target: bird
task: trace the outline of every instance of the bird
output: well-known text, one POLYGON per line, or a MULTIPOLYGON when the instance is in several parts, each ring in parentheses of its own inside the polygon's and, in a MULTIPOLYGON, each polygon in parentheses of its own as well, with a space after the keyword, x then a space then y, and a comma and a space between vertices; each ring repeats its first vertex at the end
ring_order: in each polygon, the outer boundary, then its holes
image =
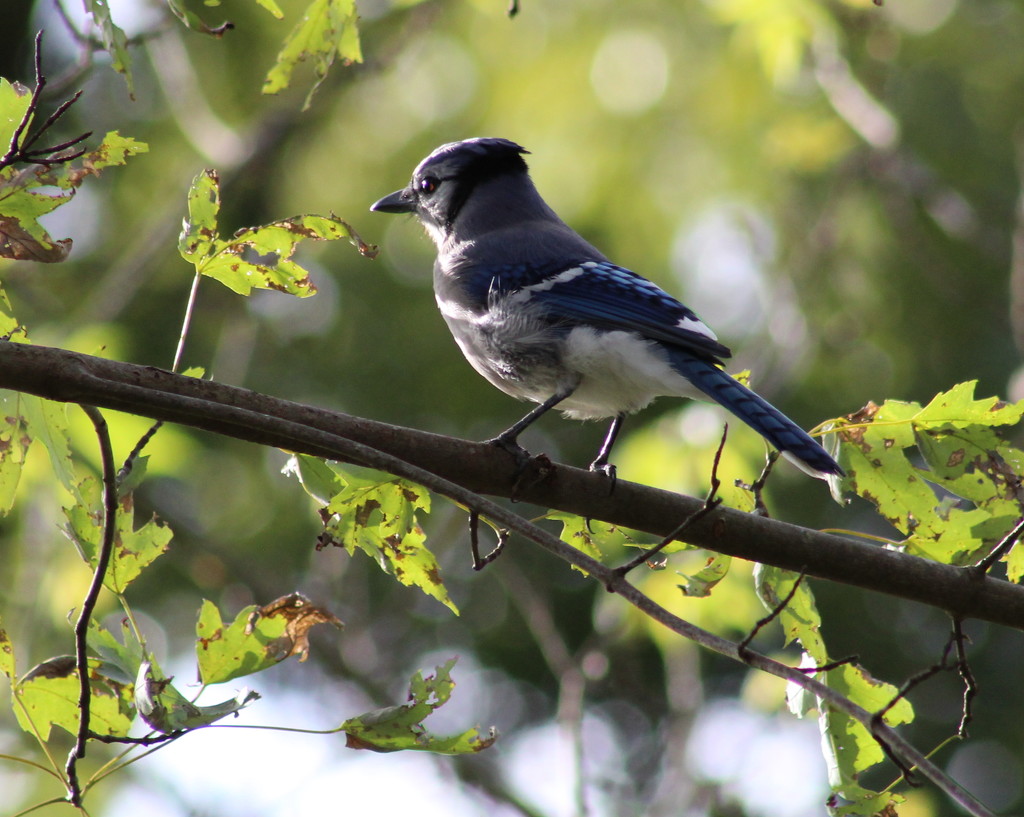
POLYGON ((432 280, 437 305, 463 355, 478 373, 506 394, 538 405, 490 442, 522 457, 529 457, 517 441, 520 434, 542 415, 556 407, 571 419, 612 419, 591 469, 617 478, 609 456, 626 416, 640 410, 662 395, 715 401, 762 435, 769 443, 811 476, 826 479, 844 472, 824 448, 784 414, 724 371, 724 361, 732 354, 694 312, 651 281, 611 261, 564 222, 542 198, 529 174, 525 147, 502 137, 476 137, 439 146, 417 165, 407 186, 374 202, 372 212, 415 215, 437 248, 432 280))

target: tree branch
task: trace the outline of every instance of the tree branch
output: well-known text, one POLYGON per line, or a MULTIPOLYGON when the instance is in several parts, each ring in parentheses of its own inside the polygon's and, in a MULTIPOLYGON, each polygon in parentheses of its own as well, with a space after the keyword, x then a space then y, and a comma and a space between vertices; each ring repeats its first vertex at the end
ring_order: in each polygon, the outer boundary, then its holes
MULTIPOLYGON (((498 522, 587 573, 660 624, 706 648, 797 685, 819 699, 818 707, 828 706, 845 713, 865 726, 903 768, 918 770, 972 816, 991 817, 988 810, 894 730, 844 696, 799 670, 748 650, 741 659, 737 645, 679 618, 643 594, 614 569, 607 567, 515 513, 438 474, 436 467, 429 471, 414 464, 404 450, 403 458, 318 426, 306 425, 291 416, 274 416, 273 408, 295 416, 315 415, 322 423, 340 424, 354 433, 376 430, 384 442, 403 441, 418 454, 430 442, 442 461, 451 449, 501 455, 506 475, 498 480, 509 493, 521 478, 512 456, 490 445, 473 444, 334 414, 226 386, 178 376, 161 370, 117 363, 55 349, 0 343, 0 386, 11 386, 52 399, 84 401, 83 393, 91 395, 91 402, 166 420, 181 422, 241 438, 377 467, 418 482, 498 522)), ((589 487, 596 504, 607 500, 604 475, 596 474, 589 487)), ((576 469, 550 468, 554 482, 576 469)))
MULTIPOLYGON (((342 445, 347 440, 368 445, 476 493, 510 497, 516 486, 517 470, 514 458, 496 447, 367 420, 280 399, 244 389, 172 374, 161 369, 111 361, 54 348, 0 342, 0 386, 58 401, 83 403, 190 426, 255 443, 365 465, 372 464, 342 445)), ((695 521, 686 531, 687 542, 715 551, 931 605, 961 618, 974 618, 1024 630, 1024 587, 956 567, 723 507, 695 521)), ((701 500, 620 480, 610 497, 604 475, 556 464, 541 483, 522 478, 517 499, 664 536, 704 506, 701 500)))

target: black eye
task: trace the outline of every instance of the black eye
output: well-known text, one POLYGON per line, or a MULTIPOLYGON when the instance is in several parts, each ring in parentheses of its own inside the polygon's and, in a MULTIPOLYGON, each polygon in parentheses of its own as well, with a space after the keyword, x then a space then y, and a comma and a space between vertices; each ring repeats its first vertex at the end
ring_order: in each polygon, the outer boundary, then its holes
POLYGON ((436 177, 428 176, 420 180, 419 185, 420 191, 427 194, 433 193, 439 185, 439 181, 436 177))

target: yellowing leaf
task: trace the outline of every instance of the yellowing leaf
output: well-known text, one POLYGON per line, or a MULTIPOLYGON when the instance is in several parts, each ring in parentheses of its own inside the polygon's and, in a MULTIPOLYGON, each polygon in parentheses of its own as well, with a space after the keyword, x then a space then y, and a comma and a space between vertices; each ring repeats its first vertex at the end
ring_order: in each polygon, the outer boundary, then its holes
MULTIPOLYGON (((29 89, 17 82, 12 83, 0 76, 0 146, 5 152, 11 143, 15 132, 24 117, 30 103, 32 94, 29 89)), ((22 138, 27 128, 23 129, 22 138)))
POLYGON ((265 669, 296 654, 302 662, 309 655, 308 631, 317 624, 328 623, 341 628, 341 621, 324 609, 314 605, 302 594, 292 593, 261 607, 249 606, 239 613, 230 626, 225 627, 218 610, 212 602, 204 601, 197 625, 197 640, 196 649, 201 681, 205 684, 221 683, 265 669))
POLYGON ((16 677, 16 668, 15 655, 13 645, 6 631, 0 626, 0 672, 4 673, 12 683, 16 677))
POLYGON ((13 505, 26 453, 31 441, 23 419, 20 415, 20 395, 0 392, 0 515, 6 514, 13 505))
POLYGON ((134 99, 134 87, 131 69, 131 57, 128 47, 127 38, 123 30, 116 25, 111 18, 109 4, 103 0, 84 0, 86 12, 90 14, 100 33, 104 49, 110 54, 112 67, 124 76, 130 97, 134 99))
POLYGON ((302 239, 326 240, 347 239, 363 254, 372 257, 376 255, 376 248, 366 244, 347 223, 335 216, 328 217, 312 215, 297 216, 262 226, 240 230, 230 239, 220 239, 218 229, 218 216, 220 207, 219 180, 215 170, 205 170, 195 178, 188 196, 188 212, 179 241, 179 254, 194 265, 200 274, 216 279, 237 293, 247 295, 254 289, 274 289, 301 297, 312 295, 316 291, 305 270, 291 259, 302 239))
POLYGON ((286 39, 274 65, 267 74, 262 91, 266 94, 277 93, 288 86, 296 66, 307 59, 312 60, 316 79, 304 103, 304 109, 308 108, 316 91, 325 78, 332 64, 339 56, 346 64, 363 61, 357 25, 358 17, 354 0, 312 0, 300 21, 286 39))
POLYGON ((902 543, 905 551, 950 564, 972 564, 998 542, 1019 516, 1024 494, 1017 475, 1024 470, 1024 453, 1002 437, 1002 427, 1019 422, 1024 413, 1024 401, 1011 405, 992 398, 974 399, 975 382, 967 382, 936 396, 927 406, 890 400, 881 406, 871 404, 848 419, 841 431, 843 464, 849 475, 843 484, 876 505, 880 513, 906 536, 902 543))
MULTIPOLYGON (((343 471, 346 486, 331 499, 324 512, 326 519, 322 543, 343 547, 351 554, 358 548, 372 557, 383 570, 390 572, 404 585, 418 587, 456 613, 457 609, 443 584, 436 559, 425 543, 426 537, 416 518, 417 511, 429 512, 430 499, 426 489, 413 483, 365 468, 359 473, 350 468, 343 471)), ((331 463, 330 467, 341 472, 341 467, 331 463)))
MULTIPOLYGON (((138 529, 134 529, 134 510, 132 493, 121 496, 113 545, 112 558, 103 584, 113 592, 120 594, 139 576, 144 569, 167 550, 173 534, 169 527, 151 519, 138 529)), ((69 523, 68 531, 90 565, 94 567, 103 534, 103 516, 101 508, 100 486, 94 478, 88 477, 79 484, 82 501, 64 509, 69 523)))
POLYGON ((75 189, 90 175, 97 175, 105 168, 124 164, 129 157, 148 150, 146 145, 112 131, 108 133, 97 148, 72 161, 20 171, 12 166, 0 171, 0 256, 21 260, 32 260, 51 263, 64 260, 71 250, 70 239, 55 241, 38 222, 39 217, 72 200, 75 189))
MULTIPOLYGON (((860 773, 884 759, 884 751, 863 725, 846 714, 824 705, 819 710, 819 727, 822 733, 830 782, 834 789, 842 792, 846 784, 855 782, 860 773)), ((824 673, 823 681, 834 690, 870 712, 877 712, 888 706, 897 694, 896 686, 873 679, 863 668, 852 664, 845 664, 824 673)), ((903 697, 887 711, 883 721, 891 726, 912 722, 914 715, 910 702, 903 697)))
MULTIPOLYGON (((77 733, 79 722, 79 703, 80 688, 77 671, 72 670, 69 674, 39 673, 18 683, 14 690, 16 717, 21 728, 44 741, 48 740, 53 726, 59 727, 73 735, 77 733)), ((125 737, 131 725, 131 717, 119 686, 105 679, 92 681, 90 710, 91 728, 98 733, 125 737)))

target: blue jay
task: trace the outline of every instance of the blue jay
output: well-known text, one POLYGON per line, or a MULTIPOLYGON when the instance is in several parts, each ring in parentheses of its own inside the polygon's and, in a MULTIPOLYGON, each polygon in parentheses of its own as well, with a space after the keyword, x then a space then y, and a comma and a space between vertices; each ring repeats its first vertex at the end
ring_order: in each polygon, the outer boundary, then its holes
POLYGON ((470 364, 493 385, 510 395, 539 405, 491 442, 524 457, 517 436, 541 415, 555 407, 575 419, 613 418, 611 425, 591 468, 615 476, 608 457, 625 416, 648 405, 658 395, 715 400, 766 438, 805 471, 818 478, 842 474, 840 467, 816 441, 769 403, 722 371, 722 360, 732 353, 694 313, 647 279, 613 263, 564 223, 542 199, 528 174, 523 147, 502 138, 475 138, 440 146, 418 165, 408 186, 373 203, 371 211, 415 214, 437 246, 433 280, 437 304, 455 339, 470 364))

